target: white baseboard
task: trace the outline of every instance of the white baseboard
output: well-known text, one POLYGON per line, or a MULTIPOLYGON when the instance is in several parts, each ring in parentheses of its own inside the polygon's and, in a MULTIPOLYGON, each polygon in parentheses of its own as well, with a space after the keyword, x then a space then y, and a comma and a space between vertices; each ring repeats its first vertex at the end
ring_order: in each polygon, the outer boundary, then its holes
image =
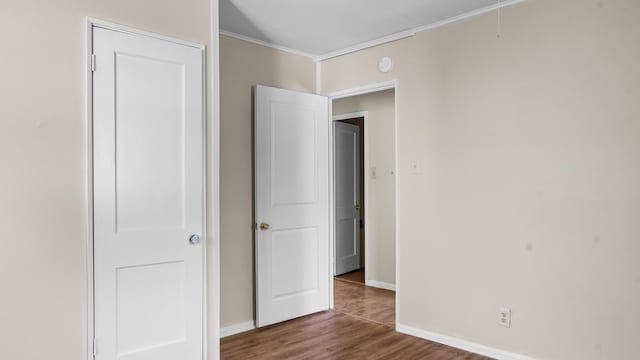
POLYGON ((394 291, 396 291, 396 285, 394 284, 388 283, 372 280, 366 280, 365 285, 367 286, 379 288, 394 291))
POLYGON ((410 335, 434 342, 446 345, 484 356, 499 360, 535 360, 535 359, 527 356, 489 347, 484 345, 445 335, 434 333, 424 330, 400 324, 396 324, 396 331, 402 333, 410 335))
POLYGON ((255 322, 254 321, 250 321, 248 322, 236 324, 221 328, 220 331, 220 338, 222 338, 233 335, 252 330, 256 328, 255 326, 255 322))

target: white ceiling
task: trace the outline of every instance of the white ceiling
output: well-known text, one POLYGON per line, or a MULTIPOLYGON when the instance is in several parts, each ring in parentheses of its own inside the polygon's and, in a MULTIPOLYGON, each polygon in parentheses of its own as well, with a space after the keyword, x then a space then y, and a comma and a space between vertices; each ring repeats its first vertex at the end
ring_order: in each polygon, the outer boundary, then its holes
POLYGON ((409 31, 420 30, 430 26, 493 9, 519 1, 509 0, 220 0, 220 26, 223 33, 231 33, 252 39, 298 51, 316 57, 320 57, 382 38, 409 31))

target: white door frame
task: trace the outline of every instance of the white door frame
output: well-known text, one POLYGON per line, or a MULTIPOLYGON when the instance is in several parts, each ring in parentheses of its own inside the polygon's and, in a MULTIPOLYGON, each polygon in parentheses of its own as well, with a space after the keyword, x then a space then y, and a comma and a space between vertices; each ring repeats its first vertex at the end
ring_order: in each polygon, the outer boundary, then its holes
MULTIPOLYGON (((93 177, 93 74, 93 28, 99 28, 172 42, 178 44, 196 48, 201 50, 203 59, 203 75, 206 79, 206 69, 207 65, 204 45, 178 39, 109 22, 87 17, 86 22, 86 106, 87 128, 86 140, 87 158, 87 228, 87 305, 86 352, 87 360, 94 359, 95 316, 94 281, 94 230, 93 177)), ((203 81, 203 135, 203 213, 203 259, 203 360, 207 360, 208 354, 207 329, 208 325, 207 296, 208 292, 207 281, 207 241, 209 234, 214 237, 212 243, 214 252, 218 255, 219 243, 218 239, 219 209, 218 191, 219 185, 219 118, 217 110, 212 112, 212 129, 208 130, 216 132, 211 134, 212 157, 212 177, 211 181, 213 202, 213 214, 207 214, 208 197, 207 190, 207 102, 207 81, 203 81), (212 223, 215 227, 214 231, 207 231, 207 220, 209 215, 213 216, 212 223)), ((218 75, 214 68, 213 81, 213 96, 217 96, 218 75)), ((210 313, 218 319, 219 305, 210 313)), ((213 329, 215 339, 218 339, 219 325, 213 329)), ((216 261, 214 265, 216 277, 220 274, 217 267, 220 262, 216 261)), ((219 303, 219 292, 215 291, 214 302, 219 303)), ((214 56, 214 65, 218 64, 216 48, 214 56)), ((214 346, 217 351, 219 347, 215 341, 214 346)), ((214 106, 219 102, 214 97, 214 106)), ((217 33, 217 28, 212 31, 217 33)))
MULTIPOLYGON (((395 244, 395 279, 396 283, 395 310, 395 323, 397 328, 400 311, 397 300, 400 294, 399 267, 399 246, 398 225, 399 221, 398 206, 398 125, 399 121, 398 112, 399 90, 399 84, 398 80, 385 81, 387 82, 376 83, 358 87, 336 91, 328 93, 330 108, 328 113, 332 114, 332 105, 334 100, 373 93, 386 90, 394 89, 394 173, 395 179, 394 184, 395 244)), ((330 187, 329 191, 330 199, 330 237, 331 235, 330 247, 331 261, 330 266, 333 270, 334 256, 335 233, 334 214, 335 210, 334 197, 334 184, 333 180, 334 176, 333 151, 333 132, 331 132, 329 149, 330 153, 329 162, 330 187)), ((334 309, 334 298, 333 275, 330 281, 330 307, 334 309)), ((365 254, 367 250, 367 239, 368 213, 365 208, 365 254)), ((366 115, 365 117, 365 164, 367 164, 367 152, 368 148, 367 139, 367 132, 366 115)), ((365 206, 368 198, 367 194, 368 188, 367 184, 368 172, 365 170, 365 206)), ((341 120, 339 115, 335 117, 331 116, 329 121, 341 120)), ((365 256, 365 282, 366 280, 367 257, 365 256)), ((344 114, 351 117, 354 114, 361 114, 366 112, 344 114)))
MULTIPOLYGON (((367 170, 368 158, 368 111, 361 111, 357 112, 336 115, 332 115, 332 122, 359 118, 363 118, 364 136, 364 160, 362 166, 364 169, 363 173, 364 181, 364 204, 360 204, 365 208, 364 225, 364 250, 360 249, 364 257, 365 285, 368 279, 366 275, 367 274, 368 260, 367 254, 368 242, 368 225, 369 213, 366 211, 368 203, 369 178, 367 170)), ((331 232, 332 240, 334 243, 334 251, 337 238, 335 226, 331 232)), ((334 172, 331 177, 333 184, 332 189, 335 187, 336 177, 334 172)), ((333 135, 333 126, 332 125, 331 143, 333 144, 334 133, 333 135)), ((331 157, 336 156, 331 148, 331 157)), ((335 267, 332 267, 333 274, 335 277, 335 267)), ((331 254, 334 259, 333 264, 335 264, 335 254, 331 254)), ((332 199, 335 194, 331 192, 332 199)), ((332 206, 335 206, 335 198, 332 206)), ((333 215, 335 216, 335 208, 332 210, 334 211, 333 215)))

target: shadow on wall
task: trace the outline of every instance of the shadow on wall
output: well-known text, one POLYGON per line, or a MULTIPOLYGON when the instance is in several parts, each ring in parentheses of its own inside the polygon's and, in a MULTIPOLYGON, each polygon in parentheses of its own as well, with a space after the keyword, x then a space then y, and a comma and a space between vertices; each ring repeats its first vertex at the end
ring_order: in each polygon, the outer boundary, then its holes
MULTIPOLYGON (((253 156, 253 86, 263 85, 311 93, 315 92, 315 63, 309 58, 273 49, 227 36, 221 34, 220 41, 220 123, 221 139, 220 170, 221 282, 221 327, 248 323, 254 320, 254 260, 253 156)), ((233 9, 234 16, 244 16, 237 9, 233 9)), ((227 1, 222 1, 222 6, 235 6, 227 1)))

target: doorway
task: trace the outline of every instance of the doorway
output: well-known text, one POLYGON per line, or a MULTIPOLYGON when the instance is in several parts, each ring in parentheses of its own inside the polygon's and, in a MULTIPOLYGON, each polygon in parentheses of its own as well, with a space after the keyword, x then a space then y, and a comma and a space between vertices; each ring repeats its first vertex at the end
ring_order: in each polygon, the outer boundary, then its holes
POLYGON ((342 272, 365 269, 364 283, 359 284, 357 300, 366 307, 379 307, 369 299, 371 294, 386 294, 381 301, 389 305, 388 311, 375 311, 375 316, 384 314, 384 321, 371 318, 372 321, 395 327, 396 253, 396 138, 395 81, 387 87, 340 96, 328 97, 257 85, 254 90, 254 195, 255 207, 254 211, 256 292, 256 327, 262 327, 333 308, 339 311, 342 303, 334 298, 334 292, 343 295, 340 299, 348 299, 350 291, 339 285, 334 289, 335 262, 336 198, 350 197, 350 201, 342 201, 340 205, 350 209, 350 215, 343 211, 346 232, 352 232, 351 251, 340 252, 346 259, 342 272), (334 179, 335 171, 333 123, 350 119, 356 123, 362 117, 364 139, 359 142, 360 127, 344 122, 338 123, 352 129, 351 136, 351 160, 340 164, 352 172, 352 190, 337 195, 334 179), (371 110, 355 116, 340 109, 341 103, 368 98, 371 110), (385 188, 384 196, 369 196, 371 189, 385 188), (334 114, 343 111, 335 119, 328 114, 333 99, 334 114), (360 223, 362 217, 365 236, 361 236, 360 223), (359 251, 360 238, 364 238, 363 251, 359 251), (376 160, 375 167, 369 159, 369 154, 376 160), (375 146, 369 151, 370 137, 375 146), (372 180, 383 186, 368 185, 372 180), (360 211, 366 204, 367 208, 360 216, 360 211), (385 225, 385 231, 380 231, 380 225, 385 225), (364 187, 364 200, 360 191, 364 187))
POLYGON ((332 169, 333 251, 334 261, 333 302, 336 310, 394 327, 397 314, 395 303, 397 285, 396 266, 396 144, 395 136, 396 120, 396 97, 395 82, 386 87, 347 93, 332 97, 332 169))

